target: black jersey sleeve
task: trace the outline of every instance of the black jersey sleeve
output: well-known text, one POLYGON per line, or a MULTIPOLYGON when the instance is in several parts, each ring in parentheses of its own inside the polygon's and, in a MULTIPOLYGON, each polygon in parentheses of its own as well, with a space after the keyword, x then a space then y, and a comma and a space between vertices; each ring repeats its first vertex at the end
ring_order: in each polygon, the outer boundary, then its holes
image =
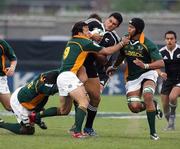
POLYGON ((88 25, 90 31, 92 31, 96 28, 101 29, 103 32, 104 30, 104 28, 102 23, 98 20, 94 18, 91 18, 85 21, 88 25))
POLYGON ((104 35, 102 40, 99 45, 106 47, 112 46, 116 44, 116 40, 110 32, 106 32, 104 35))

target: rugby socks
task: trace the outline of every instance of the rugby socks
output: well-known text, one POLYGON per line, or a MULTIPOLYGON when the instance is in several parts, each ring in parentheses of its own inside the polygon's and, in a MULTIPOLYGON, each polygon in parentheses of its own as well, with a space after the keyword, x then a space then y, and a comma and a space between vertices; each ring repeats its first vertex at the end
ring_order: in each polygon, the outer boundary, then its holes
POLYGON ((43 111, 36 113, 36 119, 39 119, 45 117, 57 116, 58 114, 58 108, 56 107, 52 107, 50 108, 49 108, 43 111))
POLYGON ((75 124, 76 128, 74 130, 75 133, 77 133, 81 132, 82 128, 82 126, 86 113, 86 108, 80 106, 80 107, 77 108, 75 115, 75 124))
POLYGON ((170 111, 170 115, 175 115, 175 113, 177 105, 175 104, 169 103, 170 111))
POLYGON ((147 118, 150 130, 150 134, 153 135, 155 132, 156 134, 155 125, 155 121, 156 111, 147 111, 146 114, 147 114, 147 118))
POLYGON ((97 107, 93 107, 93 106, 89 104, 88 106, 87 113, 87 117, 86 121, 85 128, 92 128, 93 127, 93 123, 97 113, 97 107))
POLYGON ((170 112, 166 113, 164 113, 164 115, 167 121, 169 121, 170 112))
POLYGON ((76 113, 78 107, 78 103, 75 101, 73 101, 74 105, 74 109, 76 113))
POLYGON ((0 126, 0 128, 2 128, 10 131, 16 134, 21 134, 20 127, 21 129, 21 125, 18 123, 12 124, 14 123, 1 123, 0 126))
MULTIPOLYGON (((73 101, 75 113, 76 114, 78 106, 78 103, 75 101, 73 101)), ((76 128, 75 121, 74 124, 73 124, 71 129, 74 130, 75 126, 76 128)))

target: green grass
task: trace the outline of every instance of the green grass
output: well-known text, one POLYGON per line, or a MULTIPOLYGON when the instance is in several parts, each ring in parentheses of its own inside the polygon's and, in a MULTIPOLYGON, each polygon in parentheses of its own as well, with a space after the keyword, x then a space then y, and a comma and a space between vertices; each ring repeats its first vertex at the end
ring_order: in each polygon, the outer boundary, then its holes
MULTIPOLYGON (((149 139, 149 131, 146 119, 119 119, 105 118, 97 117, 95 122, 94 127, 99 135, 98 137, 93 137, 81 140, 74 139, 66 132, 71 126, 75 118, 71 116, 63 117, 56 117, 48 118, 44 119, 48 126, 48 130, 42 130, 38 127, 36 127, 36 132, 34 136, 22 136, 16 135, 11 133, 6 130, 0 129, 0 149, 23 149, 21 148, 30 149, 78 149, 160 149, 158 148, 168 149, 172 148, 175 149, 179 149, 180 143, 180 118, 177 116, 176 125, 176 131, 170 132, 166 132, 162 130, 166 125, 165 119, 157 120, 157 127, 158 133, 161 138, 159 141, 153 141, 149 139)), ((100 106, 99 111, 108 112, 129 112, 126 103, 126 98, 123 96, 103 96, 100 106)), ((59 105, 58 101, 58 97, 54 97, 48 103, 47 107, 59 105)), ((16 122, 15 116, 1 116, 5 121, 12 122, 16 122)), ((179 106, 177 110, 179 112, 179 106)), ((2 110, 1 106, 0 110, 2 110)))

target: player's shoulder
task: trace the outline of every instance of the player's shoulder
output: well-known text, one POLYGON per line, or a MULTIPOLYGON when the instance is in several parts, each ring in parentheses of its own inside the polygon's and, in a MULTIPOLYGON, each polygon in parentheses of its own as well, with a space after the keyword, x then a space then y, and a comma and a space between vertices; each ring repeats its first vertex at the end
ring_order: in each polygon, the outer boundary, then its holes
POLYGON ((178 44, 176 44, 176 49, 180 50, 180 45, 178 44))
POLYGON ((150 39, 146 37, 144 37, 144 45, 145 45, 149 48, 157 48, 158 49, 157 45, 150 39))
POLYGON ((162 52, 167 50, 167 46, 164 46, 160 48, 159 51, 162 52))
POLYGON ((110 31, 112 32, 106 31, 104 35, 104 38, 109 38, 109 40, 114 40, 116 43, 120 41, 120 38, 116 31, 110 31))
POLYGON ((120 38, 116 31, 107 31, 106 30, 105 35, 118 38, 120 39, 120 38))
POLYGON ((0 39, 0 44, 3 45, 7 45, 7 43, 4 39, 0 39))
POLYGON ((92 43, 92 40, 88 38, 86 38, 82 36, 75 36, 70 40, 69 39, 68 44, 74 44, 83 46, 84 45, 92 43))

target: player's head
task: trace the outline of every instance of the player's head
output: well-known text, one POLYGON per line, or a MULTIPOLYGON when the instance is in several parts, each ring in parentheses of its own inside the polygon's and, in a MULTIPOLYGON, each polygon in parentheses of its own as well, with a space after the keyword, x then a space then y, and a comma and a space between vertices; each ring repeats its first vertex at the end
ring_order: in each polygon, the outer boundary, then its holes
POLYGON ((92 13, 88 18, 88 19, 93 18, 97 19, 98 21, 102 22, 102 20, 100 16, 96 13, 92 13))
POLYGON ((169 49, 174 49, 176 45, 177 39, 176 41, 177 37, 177 36, 175 32, 171 30, 169 32, 168 30, 165 34, 165 41, 168 48, 169 49))
POLYGON ((138 18, 132 18, 129 22, 129 26, 128 31, 131 37, 134 36, 138 35, 136 34, 141 34, 143 32, 145 25, 144 21, 142 20, 144 19, 138 18))
POLYGON ((104 24, 105 30, 110 31, 112 31, 118 27, 119 27, 119 26, 123 21, 122 15, 120 13, 116 12, 115 12, 111 14, 110 14, 108 18, 105 20, 104 24))
POLYGON ((169 32, 168 30, 165 34, 165 39, 167 35, 168 34, 172 34, 176 40, 177 38, 177 36, 175 32, 171 30, 169 32))
POLYGON ((89 37, 90 36, 89 27, 88 29, 88 24, 82 21, 80 21, 76 23, 75 24, 73 27, 71 33, 72 31, 72 36, 79 35, 83 35, 89 37))

